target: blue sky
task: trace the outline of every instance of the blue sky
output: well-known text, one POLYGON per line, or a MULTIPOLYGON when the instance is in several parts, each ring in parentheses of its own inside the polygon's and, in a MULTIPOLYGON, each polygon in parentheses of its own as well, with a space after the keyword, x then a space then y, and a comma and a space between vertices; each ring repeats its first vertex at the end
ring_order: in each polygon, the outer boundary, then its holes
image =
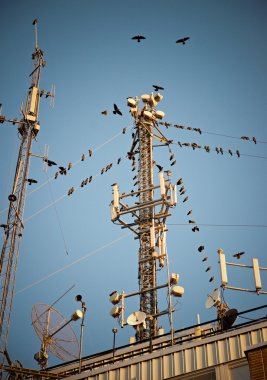
MULTIPOLYGON (((47 65, 42 73, 40 89, 50 90, 52 84, 56 85, 55 109, 51 109, 48 101, 42 99, 39 116, 41 129, 32 151, 41 155, 46 143, 49 147, 49 157, 64 167, 70 162, 76 163, 66 176, 53 180, 56 169, 50 168, 47 174, 43 172, 41 159, 31 158, 30 177, 39 181, 37 185, 29 187, 24 217, 25 227, 20 252, 8 347, 12 358, 21 360, 24 366, 38 368, 32 356, 40 349, 40 343, 31 324, 31 308, 38 303, 50 304, 75 283, 75 287, 54 307, 67 318, 78 305, 74 300, 75 294, 82 294, 87 306, 85 322, 84 356, 112 347, 112 329, 117 323, 109 315, 108 294, 114 290, 132 292, 137 291, 137 261, 138 243, 133 236, 110 222, 109 204, 112 198, 111 183, 118 182, 121 193, 130 191, 133 185, 130 161, 125 159, 117 166, 117 159, 125 156, 130 147, 133 120, 128 112, 125 98, 151 92, 153 83, 164 87, 164 99, 157 107, 165 112, 165 121, 202 129, 201 135, 191 131, 162 127, 165 134, 175 141, 187 142, 210 146, 212 152, 173 145, 177 165, 172 168, 173 183, 182 176, 189 200, 186 204, 181 197, 168 222, 167 244, 171 271, 180 274, 180 282, 186 293, 176 306, 174 324, 175 330, 195 323, 198 312, 202 321, 215 318, 215 310, 205 310, 206 295, 220 285, 217 249, 223 248, 229 262, 235 252, 246 251, 241 263, 250 264, 253 257, 259 258, 260 266, 267 267, 265 250, 266 242, 267 86, 267 54, 266 50, 267 6, 265 1, 240 0, 212 1, 207 0, 127 1, 31 1, 16 1, 1 1, 0 39, 1 43, 0 98, 6 118, 19 117, 19 106, 26 96, 32 67, 31 54, 34 48, 33 19, 37 17, 39 45, 44 52, 47 65), (197 233, 192 233, 187 214, 190 209, 201 230, 197 233), (202 256, 196 249, 204 244, 208 263, 202 263, 202 256), (124 116, 112 115, 113 102, 118 104, 124 116), (94 177, 91 184, 80 189, 81 182, 90 175, 94 177), (138 33, 147 38, 139 44, 130 38, 138 33), (177 38, 191 36, 186 45, 175 44, 177 38), (227 155, 227 149, 240 150, 241 157, 227 155), (113 163, 112 169, 103 175, 98 174, 108 163, 113 163), (258 143, 241 140, 241 136, 256 137, 258 143), (65 196, 72 185, 76 190, 72 197, 65 196), (215 153, 215 147, 223 147, 224 155, 215 153), (215 275, 215 283, 209 284, 210 275, 215 275), (85 162, 80 162, 83 152, 87 155, 85 162), (93 157, 88 157, 88 148, 93 150, 93 157), (204 273, 208 264, 212 271, 204 273), (100 115, 107 108, 108 116, 100 115), (120 132, 128 126, 126 134, 120 132)), ((19 141, 15 127, 7 123, 0 126, 0 222, 5 223, 19 145, 19 141)), ((226 291, 224 296, 230 307, 241 310, 266 303, 266 296, 226 291)), ((229 283, 236 286, 253 287, 253 275, 249 269, 229 270, 229 283)), ((168 170, 169 156, 167 148, 156 148, 154 158, 168 170)), ((128 326, 117 333, 117 344, 126 344, 134 331, 128 326)), ((126 315, 138 309, 138 299, 126 304, 126 315)), ((164 290, 158 296, 162 309, 166 307, 164 290)), ((167 332, 169 328, 167 318, 159 321, 167 332)), ((61 362, 51 354, 49 364, 61 362)), ((267 291, 267 280, 263 272, 262 281, 267 291)), ((79 335, 79 324, 73 327, 79 335)), ((159 273, 159 282, 165 279, 159 273)))

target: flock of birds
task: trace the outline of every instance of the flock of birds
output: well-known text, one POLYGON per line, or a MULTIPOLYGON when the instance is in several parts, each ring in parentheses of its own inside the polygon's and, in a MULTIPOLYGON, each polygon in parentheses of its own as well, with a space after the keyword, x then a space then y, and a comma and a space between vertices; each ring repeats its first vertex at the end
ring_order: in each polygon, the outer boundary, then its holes
MULTIPOLYGON (((142 42, 140 41, 146 39, 147 38, 141 35, 135 35, 137 36, 133 36, 132 39, 133 40, 137 41, 138 43, 142 42)), ((189 37, 184 37, 182 38, 181 38, 177 40, 176 39, 176 43, 177 43, 185 45, 186 41, 187 41, 191 38, 189 37)))

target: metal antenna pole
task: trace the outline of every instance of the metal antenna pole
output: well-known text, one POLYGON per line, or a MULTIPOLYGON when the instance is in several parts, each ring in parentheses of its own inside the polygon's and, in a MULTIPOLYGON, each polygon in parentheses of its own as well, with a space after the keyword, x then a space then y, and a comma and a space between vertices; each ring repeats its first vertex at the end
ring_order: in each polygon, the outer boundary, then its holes
POLYGON ((18 125, 18 129, 21 140, 12 192, 8 198, 10 202, 5 232, 5 237, 1 253, 0 262, 0 351, 2 355, 6 349, 9 330, 10 320, 14 291, 20 243, 24 227, 23 222, 23 218, 26 196, 27 184, 27 180, 30 164, 30 153, 33 140, 39 131, 40 127, 38 120, 39 104, 40 92, 39 87, 41 68, 45 66, 45 62, 43 58, 43 53, 37 45, 37 19, 32 23, 35 25, 36 45, 35 50, 32 55, 34 62, 34 70, 30 75, 32 79, 31 85, 28 91, 26 104, 23 112, 23 116, 18 125))
MULTIPOLYGON (((156 287, 156 262, 152 257, 151 240, 150 229, 153 225, 154 207, 150 206, 139 210, 139 224, 140 228, 139 243, 139 256, 138 271, 139 287, 140 291, 143 290, 156 287)), ((136 124, 139 142, 139 187, 140 191, 139 199, 140 205, 142 205, 153 201, 153 189, 152 146, 152 122, 146 122, 142 116, 136 124)), ((140 310, 143 311, 147 315, 153 315, 157 314, 157 290, 152 290, 149 292, 141 293, 140 298, 140 310)), ((157 318, 151 318, 147 323, 147 328, 141 331, 141 338, 146 338, 152 336, 156 336, 157 332, 157 318)))

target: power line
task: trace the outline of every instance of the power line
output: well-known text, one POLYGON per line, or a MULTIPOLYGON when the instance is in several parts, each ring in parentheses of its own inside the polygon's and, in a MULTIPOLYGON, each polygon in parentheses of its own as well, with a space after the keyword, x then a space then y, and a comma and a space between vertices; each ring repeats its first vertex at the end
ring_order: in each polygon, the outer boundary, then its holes
MULTIPOLYGON (((247 224, 213 224, 197 223, 198 225, 206 227, 244 227, 261 228, 267 228, 267 225, 261 225, 247 224)), ((169 223, 168 225, 184 226, 188 226, 188 223, 169 223)))

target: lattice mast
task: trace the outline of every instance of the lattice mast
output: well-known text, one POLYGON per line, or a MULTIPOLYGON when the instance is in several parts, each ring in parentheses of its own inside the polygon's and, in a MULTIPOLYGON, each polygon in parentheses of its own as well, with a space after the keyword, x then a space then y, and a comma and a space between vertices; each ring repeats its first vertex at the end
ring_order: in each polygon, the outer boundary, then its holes
MULTIPOLYGON (((35 49, 31 56, 34 61, 34 71, 30 74, 32 81, 28 91, 26 103, 24 109, 20 108, 23 116, 20 121, 14 120, 6 120, 18 125, 18 131, 21 141, 13 185, 12 192, 8 198, 10 203, 7 220, 5 227, 5 237, 1 253, 0 264, 0 324, 1 328, 0 333, 0 352, 4 354, 7 344, 14 291, 15 282, 18 262, 19 249, 24 227, 23 220, 27 186, 27 182, 30 164, 32 142, 41 128, 38 119, 40 97, 44 92, 40 92, 39 88, 41 68, 45 66, 45 62, 43 58, 43 53, 39 48, 37 42, 37 20, 34 20, 33 24, 35 28, 35 49)), ((45 96, 50 96, 48 92, 45 96)))
MULTIPOLYGON (((136 234, 139 240, 138 273, 140 301, 140 311, 144 312, 148 318, 146 320, 146 327, 138 329, 136 336, 137 340, 142 340, 147 338, 156 336, 158 332, 157 320, 158 316, 166 313, 160 313, 157 304, 157 290, 163 286, 157 286, 156 270, 158 265, 161 269, 167 261, 165 248, 166 240, 166 219, 169 215, 169 209, 177 204, 176 195, 176 186, 171 184, 169 178, 165 179, 161 168, 159 175, 159 185, 155 186, 154 181, 153 168, 155 164, 153 157, 153 140, 159 141, 164 145, 169 145, 170 143, 161 132, 158 128, 157 120, 163 118, 164 113, 160 111, 156 111, 155 107, 162 97, 158 92, 154 98, 154 94, 148 95, 143 95, 144 108, 138 110, 139 98, 128 98, 128 104, 131 108, 131 113, 135 120, 135 130, 132 146, 128 154, 128 158, 132 160, 133 167, 135 167, 136 156, 138 159, 138 190, 127 194, 119 194, 118 185, 114 183, 113 188, 114 199, 111 204, 112 222, 119 222, 123 228, 128 228, 136 234), (128 206, 123 199, 130 196, 139 196, 139 201, 133 206, 128 206), (122 220, 126 214, 130 214, 134 219, 128 221, 122 220), (155 192, 160 190, 160 196, 155 199, 155 192)), ((168 312, 170 316, 173 311, 170 306, 168 312)), ((168 286, 170 292, 170 283, 168 279, 168 286)), ((116 312, 112 314, 116 318, 116 312)), ((125 298, 131 295, 124 295, 125 298)))

